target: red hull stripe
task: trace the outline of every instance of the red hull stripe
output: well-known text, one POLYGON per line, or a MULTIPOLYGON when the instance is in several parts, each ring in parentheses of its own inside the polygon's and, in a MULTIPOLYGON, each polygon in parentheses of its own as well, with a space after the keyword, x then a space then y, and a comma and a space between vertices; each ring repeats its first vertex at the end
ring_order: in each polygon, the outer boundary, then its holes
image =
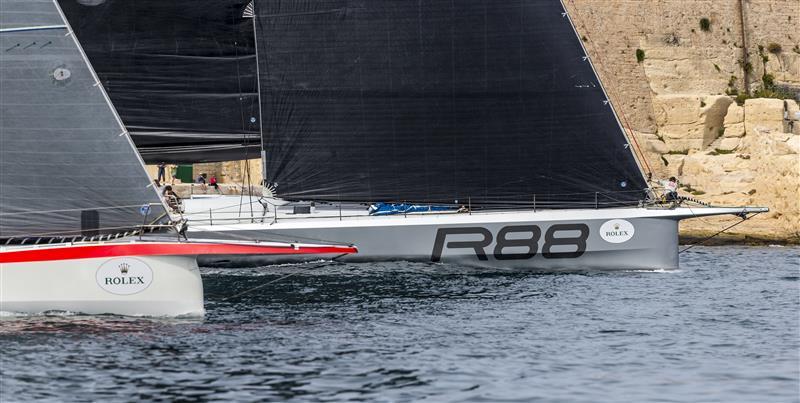
POLYGON ((300 246, 296 248, 289 246, 245 245, 217 243, 154 243, 106 244, 79 246, 47 247, 17 251, 0 252, 0 263, 12 263, 65 260, 127 256, 191 255, 292 255, 315 254, 348 254, 357 252, 356 247, 336 246, 300 246))

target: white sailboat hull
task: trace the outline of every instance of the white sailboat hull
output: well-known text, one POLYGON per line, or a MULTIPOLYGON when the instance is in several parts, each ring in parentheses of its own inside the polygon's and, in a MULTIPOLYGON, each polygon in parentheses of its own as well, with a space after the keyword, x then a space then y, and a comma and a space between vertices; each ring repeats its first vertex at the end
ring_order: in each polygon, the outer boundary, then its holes
POLYGON ((34 262, 0 263, 0 311, 34 314, 51 311, 62 311, 89 314, 110 314, 140 316, 204 316, 202 279, 194 256, 126 256, 113 258, 95 258, 34 262), (129 272, 124 274, 118 272, 120 265, 130 265, 129 272), (131 273, 138 268, 138 273, 131 273))
POLYGON ((218 255, 301 254, 330 257, 356 252, 356 248, 299 243, 220 242, 212 240, 185 242, 146 239, 56 244, 0 246, 0 312, 35 314, 53 311, 62 311, 86 314, 108 314, 142 316, 204 316, 203 285, 196 258, 206 254, 218 255))
MULTIPOLYGON (((265 222, 225 222, 221 213, 215 224, 209 225, 198 217, 189 230, 219 237, 245 237, 286 241, 294 240, 354 244, 359 248, 359 254, 342 257, 344 261, 376 262, 398 260, 454 264, 482 268, 549 271, 659 269, 675 269, 679 268, 678 251, 678 224, 681 219, 697 216, 741 213, 744 208, 658 209, 636 208, 546 210, 540 211, 526 210, 472 213, 432 213, 386 216, 338 216, 322 213, 300 216, 266 217, 265 222)), ((298 261, 292 257, 252 256, 207 256, 200 259, 200 265, 257 265, 298 261)), ((197 211, 207 210, 194 205, 197 211)), ((760 211, 752 208, 746 212, 760 211)))

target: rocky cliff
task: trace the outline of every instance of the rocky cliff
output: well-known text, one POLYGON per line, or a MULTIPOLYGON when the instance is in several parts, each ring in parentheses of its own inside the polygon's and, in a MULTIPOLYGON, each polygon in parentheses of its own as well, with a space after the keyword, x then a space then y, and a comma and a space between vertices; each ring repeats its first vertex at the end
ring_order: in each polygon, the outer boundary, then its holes
MULTIPOLYGON (((641 157, 656 177, 678 176, 681 180, 683 193, 714 204, 768 205, 772 211, 736 227, 731 237, 794 242, 800 241, 800 110, 794 98, 800 91, 800 1, 796 0, 563 0, 625 126, 639 146, 641 157)), ((698 237, 715 232, 737 218, 689 220, 681 228, 685 236, 698 237)))

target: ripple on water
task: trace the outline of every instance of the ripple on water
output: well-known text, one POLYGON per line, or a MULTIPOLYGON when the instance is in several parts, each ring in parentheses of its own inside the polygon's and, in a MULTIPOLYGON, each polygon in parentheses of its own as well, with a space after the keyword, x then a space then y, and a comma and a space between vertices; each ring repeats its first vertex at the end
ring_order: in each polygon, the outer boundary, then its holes
POLYGON ((505 272, 489 273, 446 265, 406 263, 364 264, 319 263, 254 269, 204 269, 207 306, 206 319, 158 319, 58 314, 32 316, 0 314, 0 401, 138 399, 142 400, 415 401, 426 399, 437 401, 798 401, 798 354, 798 330, 799 248, 697 247, 682 254, 682 270, 663 272, 585 273, 551 275, 505 272))

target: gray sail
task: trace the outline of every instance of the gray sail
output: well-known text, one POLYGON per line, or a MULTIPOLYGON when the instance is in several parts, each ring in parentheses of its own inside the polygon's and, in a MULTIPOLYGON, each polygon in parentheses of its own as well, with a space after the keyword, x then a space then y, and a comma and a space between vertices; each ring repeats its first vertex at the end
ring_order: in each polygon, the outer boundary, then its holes
POLYGON ((151 185, 142 163, 113 107, 91 68, 57 4, 50 0, 0 0, 0 142, 0 240, 6 242, 10 239, 122 233, 162 215, 164 208, 156 190, 151 185), (142 205, 154 205, 146 215, 142 215, 142 205))

